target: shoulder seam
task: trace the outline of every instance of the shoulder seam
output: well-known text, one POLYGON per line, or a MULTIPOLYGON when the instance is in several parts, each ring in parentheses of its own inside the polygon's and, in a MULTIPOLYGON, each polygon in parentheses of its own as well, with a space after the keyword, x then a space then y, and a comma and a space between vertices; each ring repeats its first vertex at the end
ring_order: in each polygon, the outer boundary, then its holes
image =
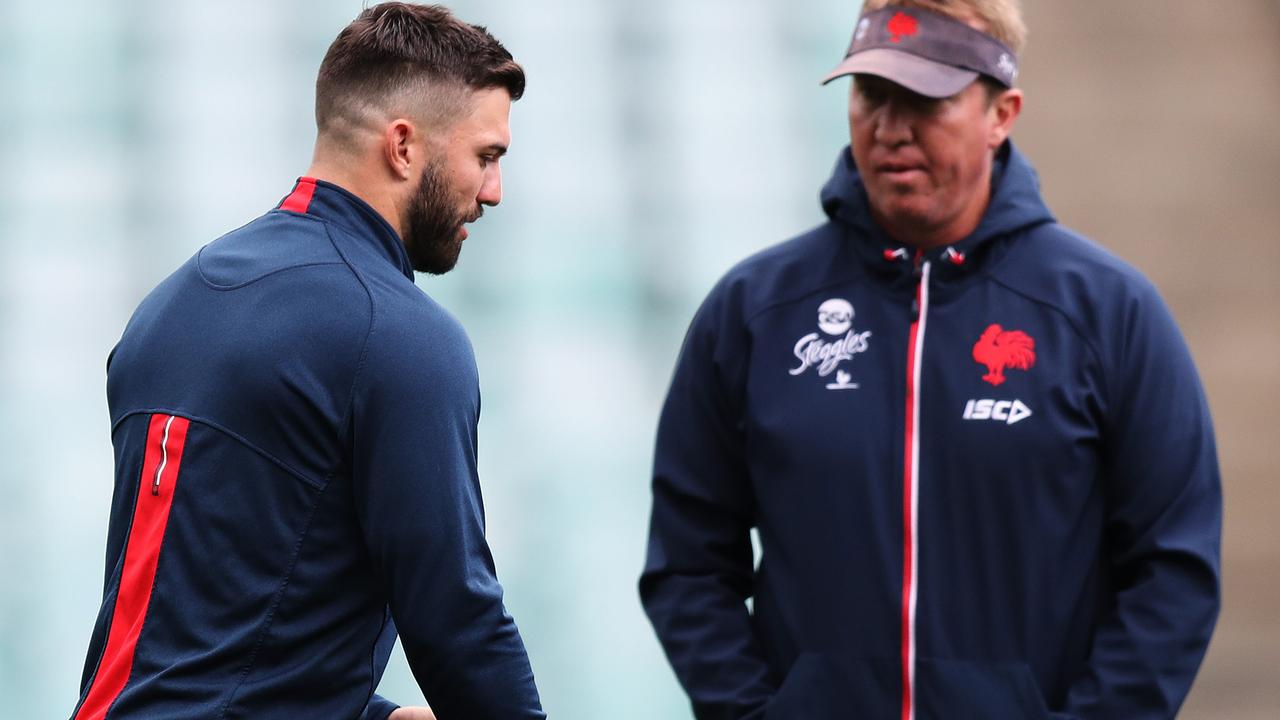
POLYGON ((845 284, 857 277, 860 273, 851 277, 833 281, 812 287, 802 292, 794 294, 786 299, 775 301, 752 313, 744 319, 744 326, 749 325, 766 313, 786 305, 795 303, 814 293, 830 288, 845 284))
POLYGON ((348 397, 347 407, 339 433, 339 438, 346 438, 351 429, 351 425, 353 421, 356 393, 368 356, 372 338, 376 326, 378 313, 374 294, 363 276, 334 240, 327 223, 325 229, 331 245, 339 255, 357 281, 364 290, 369 300, 369 306, 370 318, 363 345, 353 374, 348 397))
MULTIPOLYGON (((850 266, 850 273, 846 277, 817 285, 792 293, 784 299, 773 301, 744 317, 743 326, 749 325, 762 315, 780 307, 794 303, 814 293, 865 277, 865 271, 860 266, 850 266)), ((728 281, 733 274, 762 255, 792 243, 799 243, 804 240, 811 239, 816 243, 819 239, 813 239, 817 235, 837 232, 834 242, 840 242, 839 229, 833 221, 829 220, 810 229, 762 250, 745 259, 726 272, 720 282, 728 281)))
MULTIPOLYGON (((344 265, 344 263, 336 261, 305 263, 278 269, 264 274, 247 281, 233 285, 220 285, 210 280, 204 273, 197 258, 197 270, 206 286, 213 290, 221 292, 237 290, 253 284, 270 277, 290 271, 307 268, 344 265)), ((203 247, 197 255, 203 252, 203 247)))
MULTIPOLYGON (((201 261, 203 253, 212 242, 198 249, 195 255, 195 267, 202 282, 211 289, 218 291, 229 291, 239 289, 255 283, 268 277, 292 270, 310 267, 334 265, 338 265, 343 263, 336 261, 310 262, 281 268, 253 278, 244 282, 230 285, 225 285, 214 282, 208 278, 203 269, 201 261)), ((300 218, 318 223, 327 231, 327 223, 322 219, 310 216, 290 213, 300 218)), ((255 220, 223 235, 213 241, 217 241, 251 225, 255 220)))
POLYGON ((326 482, 312 478, 224 425, 208 418, 163 407, 136 408, 123 414, 113 421, 111 430, 113 434, 124 421, 133 415, 161 413, 183 417, 216 430, 227 436, 276 465, 281 469, 315 489, 323 489, 326 482))

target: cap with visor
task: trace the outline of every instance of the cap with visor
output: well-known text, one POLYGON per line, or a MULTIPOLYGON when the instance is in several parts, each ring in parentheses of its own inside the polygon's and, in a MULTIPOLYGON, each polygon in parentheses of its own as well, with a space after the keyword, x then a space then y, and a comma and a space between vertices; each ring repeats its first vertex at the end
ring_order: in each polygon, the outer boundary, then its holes
POLYGON ((1007 87, 1013 87, 1018 73, 1018 62, 1012 50, 992 36, 951 17, 927 10, 890 5, 864 15, 858 23, 844 60, 822 80, 823 85, 840 76, 862 73, 883 77, 921 95, 936 98, 950 97, 961 91, 982 74, 1007 87))

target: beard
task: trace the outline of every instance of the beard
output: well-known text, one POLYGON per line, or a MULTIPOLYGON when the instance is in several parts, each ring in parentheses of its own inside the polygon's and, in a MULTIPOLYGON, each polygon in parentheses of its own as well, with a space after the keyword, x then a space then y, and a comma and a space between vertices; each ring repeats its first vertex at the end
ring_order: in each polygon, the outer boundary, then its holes
POLYGON ((454 268, 458 260, 462 244, 461 227, 466 223, 478 219, 483 213, 483 208, 477 204, 473 214, 455 208, 450 201, 450 190, 442 166, 431 162, 424 170, 418 189, 408 209, 404 242, 413 270, 437 275, 445 273, 454 268))

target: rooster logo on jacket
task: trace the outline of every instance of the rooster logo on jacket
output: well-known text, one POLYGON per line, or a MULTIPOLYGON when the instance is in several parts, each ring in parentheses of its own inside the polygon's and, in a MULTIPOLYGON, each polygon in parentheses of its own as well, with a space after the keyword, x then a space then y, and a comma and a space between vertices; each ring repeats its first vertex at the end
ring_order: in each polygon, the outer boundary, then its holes
POLYGON ((987 327, 973 347, 972 356, 976 362, 985 366, 989 372, 981 378, 994 386, 998 386, 1007 381, 1003 371, 1008 368, 1027 370, 1034 366, 1036 357, 1034 339, 1022 331, 1014 330, 1005 331, 1001 325, 993 323, 987 327))

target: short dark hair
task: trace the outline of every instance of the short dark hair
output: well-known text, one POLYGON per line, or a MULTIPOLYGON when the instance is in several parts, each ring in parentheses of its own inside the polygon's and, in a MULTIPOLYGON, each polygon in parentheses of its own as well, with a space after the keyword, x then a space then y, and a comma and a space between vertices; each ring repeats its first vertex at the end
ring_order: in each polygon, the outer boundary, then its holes
POLYGON ((357 119, 368 106, 385 105, 397 94, 425 80, 429 83, 473 90, 504 87, 515 101, 522 96, 525 86, 525 73, 506 48, 484 28, 458 20, 445 6, 386 2, 367 8, 339 34, 329 48, 321 64, 316 85, 316 120, 319 131, 324 132, 338 121, 357 119))

